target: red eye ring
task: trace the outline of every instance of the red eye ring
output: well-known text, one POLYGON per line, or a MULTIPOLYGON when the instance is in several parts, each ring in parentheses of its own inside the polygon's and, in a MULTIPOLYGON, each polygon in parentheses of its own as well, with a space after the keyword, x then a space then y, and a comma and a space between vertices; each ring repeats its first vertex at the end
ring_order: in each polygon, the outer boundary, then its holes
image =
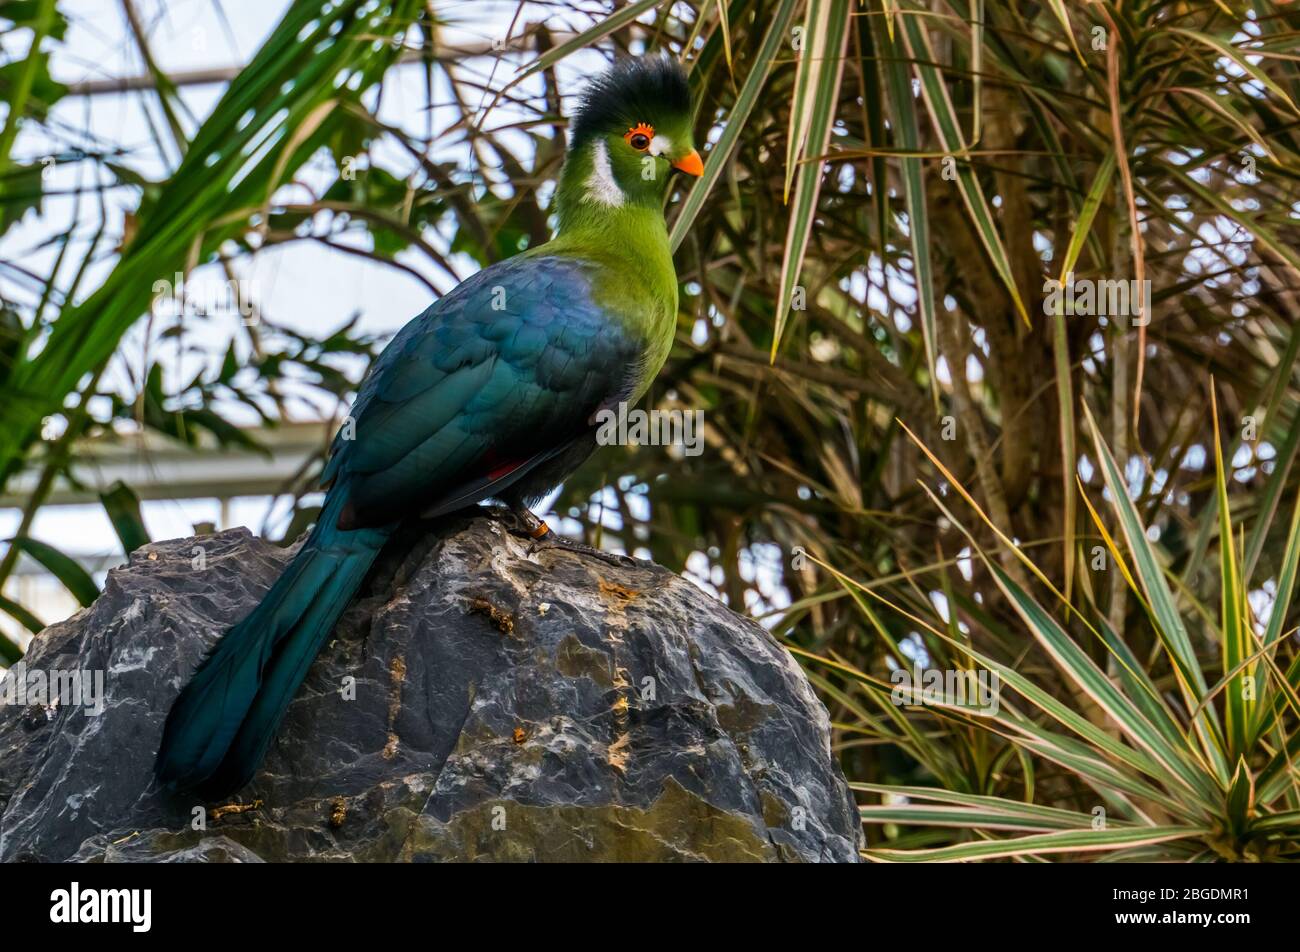
POLYGON ((653 127, 645 123, 638 123, 637 125, 629 129, 624 137, 630 146, 638 151, 646 151, 649 147, 654 134, 653 127))

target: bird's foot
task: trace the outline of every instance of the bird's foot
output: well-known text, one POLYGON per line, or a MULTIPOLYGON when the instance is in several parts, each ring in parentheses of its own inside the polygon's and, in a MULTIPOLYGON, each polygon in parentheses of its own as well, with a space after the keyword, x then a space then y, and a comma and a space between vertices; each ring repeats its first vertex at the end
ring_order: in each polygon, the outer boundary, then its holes
POLYGON ((552 546, 596 558, 617 567, 633 567, 637 564, 635 559, 625 555, 605 551, 560 535, 552 530, 549 525, 526 508, 521 507, 510 509, 519 524, 515 527, 508 527, 508 531, 515 535, 530 540, 528 554, 531 555, 543 546, 552 546))
POLYGON ((610 552, 558 535, 552 531, 534 542, 534 548, 539 544, 547 544, 599 559, 617 567, 633 567, 637 566, 637 560, 629 556, 617 553, 610 552))

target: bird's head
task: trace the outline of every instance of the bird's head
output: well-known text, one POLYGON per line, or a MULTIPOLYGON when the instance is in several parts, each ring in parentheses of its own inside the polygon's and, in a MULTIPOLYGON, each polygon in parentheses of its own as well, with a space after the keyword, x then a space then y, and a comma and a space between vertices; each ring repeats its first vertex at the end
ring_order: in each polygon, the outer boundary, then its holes
POLYGON ((615 206, 630 204, 660 207, 674 170, 699 177, 704 167, 692 139, 693 111, 686 75, 677 61, 666 57, 648 56, 618 60, 588 84, 573 122, 562 187, 567 201, 615 206))

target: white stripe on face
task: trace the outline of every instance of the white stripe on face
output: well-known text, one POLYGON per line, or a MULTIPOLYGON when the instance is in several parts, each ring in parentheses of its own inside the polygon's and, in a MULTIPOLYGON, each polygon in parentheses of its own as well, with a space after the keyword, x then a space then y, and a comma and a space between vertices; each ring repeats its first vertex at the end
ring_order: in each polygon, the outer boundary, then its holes
POLYGON ((653 137, 648 150, 649 154, 656 156, 665 155, 669 153, 672 147, 671 139, 661 134, 660 134, 653 137))
POLYGON ((586 183, 586 194, 594 200, 610 206, 622 206, 624 199, 624 194, 615 181, 606 143, 603 139, 596 138, 592 145, 592 171, 586 183))

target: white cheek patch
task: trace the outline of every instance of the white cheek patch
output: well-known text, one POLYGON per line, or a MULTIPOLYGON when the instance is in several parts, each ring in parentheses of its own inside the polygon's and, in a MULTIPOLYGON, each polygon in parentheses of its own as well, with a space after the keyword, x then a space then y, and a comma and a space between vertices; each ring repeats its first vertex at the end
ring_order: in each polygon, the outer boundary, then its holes
POLYGON ((624 199, 624 194, 615 181, 606 143, 600 139, 596 139, 592 146, 592 171, 586 183, 586 194, 594 200, 610 206, 622 206, 624 199))
POLYGON ((656 156, 664 155, 670 152, 672 145, 671 140, 667 137, 663 135, 656 135, 652 139, 648 150, 649 154, 656 156))

